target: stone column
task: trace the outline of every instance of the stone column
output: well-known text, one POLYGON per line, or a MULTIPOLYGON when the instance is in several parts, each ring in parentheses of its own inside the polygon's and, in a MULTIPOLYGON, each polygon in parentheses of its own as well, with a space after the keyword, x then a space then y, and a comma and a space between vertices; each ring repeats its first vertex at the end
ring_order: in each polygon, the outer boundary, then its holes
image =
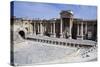
POLYGON ((53 37, 56 37, 55 28, 55 20, 53 23, 53 37))
POLYGON ((87 39, 87 21, 85 24, 85 39, 87 39))
POLYGON ((77 39, 79 36, 79 24, 77 24, 77 39))
POLYGON ((39 24, 37 22, 37 33, 39 33, 39 24))
POLYGON ((44 32, 46 32, 46 22, 44 25, 44 32))
POLYGON ((45 33, 47 29, 46 30, 47 26, 46 28, 46 22, 45 25, 45 33))
POLYGON ((60 38, 63 38, 62 29, 63 31, 63 21, 61 17, 60 28, 60 38))
POLYGON ((29 22, 29 32, 32 36, 33 32, 33 27, 31 23, 32 23, 31 19, 29 22))
POLYGON ((87 23, 86 21, 85 28, 85 34, 87 34, 87 23))
POLYGON ((43 30, 42 23, 42 19, 40 22, 40 35, 43 35, 43 30))
POLYGON ((83 39, 83 22, 81 22, 81 30, 80 34, 82 41, 83 39))
POLYGON ((36 35, 36 23, 34 21, 34 35, 36 35))
POLYGON ((43 30, 43 35, 45 31, 45 26, 43 21, 42 28, 43 26, 42 32, 43 30))
POLYGON ((70 18, 70 20, 69 24, 70 22, 69 27, 69 39, 72 39, 72 30, 73 20, 74 19, 70 18))
POLYGON ((50 33, 51 37, 52 35, 52 22, 50 25, 51 25, 50 29, 51 27, 50 31, 51 29, 50 33))
POLYGON ((38 34, 40 34, 40 23, 36 24, 38 25, 38 34))

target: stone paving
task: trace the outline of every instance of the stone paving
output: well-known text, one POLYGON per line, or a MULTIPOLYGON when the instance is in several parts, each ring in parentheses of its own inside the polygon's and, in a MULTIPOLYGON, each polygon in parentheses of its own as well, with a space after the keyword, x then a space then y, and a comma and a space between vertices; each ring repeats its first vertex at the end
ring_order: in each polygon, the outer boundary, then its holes
MULTIPOLYGON (((25 42, 15 44, 14 47, 14 61, 15 65, 25 65, 40 64, 44 64, 57 63, 72 62, 78 62, 85 61, 89 60, 88 61, 92 59, 90 58, 86 58, 84 59, 79 55, 81 51, 81 54, 83 50, 83 53, 85 49, 78 49, 74 47, 70 48, 72 47, 67 47, 59 45, 54 45, 42 43, 31 41, 23 41, 25 42)), ((93 58, 93 60, 95 56, 96 57, 95 55, 93 58)), ((95 54, 96 56, 96 51, 95 54)))
POLYGON ((28 41, 29 42, 23 42, 16 45, 15 44, 14 53, 14 63, 19 65, 30 64, 35 64, 44 62, 48 62, 53 61, 59 59, 61 59, 65 56, 76 51, 76 48, 70 48, 61 46, 57 46, 49 44, 45 44, 41 43, 28 41))

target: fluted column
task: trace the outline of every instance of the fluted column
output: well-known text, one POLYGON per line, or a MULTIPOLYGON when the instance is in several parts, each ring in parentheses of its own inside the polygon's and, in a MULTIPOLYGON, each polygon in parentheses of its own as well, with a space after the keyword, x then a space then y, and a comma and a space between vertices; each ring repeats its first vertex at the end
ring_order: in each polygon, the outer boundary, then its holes
POLYGON ((46 31, 46 24, 45 22, 44 31, 45 33, 46 31))
POLYGON ((44 34, 46 30, 45 26, 45 22, 44 24, 44 34))
POLYGON ((63 31, 63 21, 61 17, 60 28, 60 38, 63 38, 62 29, 63 31))
POLYGON ((52 37, 52 23, 49 25, 51 26, 50 29, 51 27, 50 31, 51 29, 50 33, 52 37))
POLYGON ((82 41, 83 39, 83 22, 81 22, 81 32, 80 33, 82 41))
POLYGON ((69 27, 69 39, 72 39, 72 30, 73 20, 74 19, 70 18, 69 27))
POLYGON ((85 28, 85 34, 87 34, 87 23, 86 21, 85 28))
POLYGON ((31 23, 32 23, 32 20, 30 20, 29 23, 29 34, 31 34, 32 36, 33 32, 33 27, 31 23))
POLYGON ((56 37, 55 28, 55 22, 53 22, 53 37, 56 37))
POLYGON ((34 21, 34 27, 33 25, 34 29, 34 35, 36 35, 36 23, 34 21))
POLYGON ((40 35, 43 35, 43 30, 42 23, 42 19, 40 22, 40 35))
POLYGON ((38 31, 37 31, 39 35, 40 31, 40 24, 38 22, 37 27, 38 25, 38 31))
POLYGON ((77 39, 79 36, 79 24, 77 24, 77 39))

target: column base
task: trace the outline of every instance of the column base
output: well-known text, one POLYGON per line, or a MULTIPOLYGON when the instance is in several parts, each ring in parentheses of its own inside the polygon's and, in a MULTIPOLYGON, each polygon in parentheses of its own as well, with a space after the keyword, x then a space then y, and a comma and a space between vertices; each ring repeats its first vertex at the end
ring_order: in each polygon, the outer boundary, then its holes
POLYGON ((30 35, 33 35, 33 33, 31 32, 27 33, 30 35))
POLYGON ((55 34, 51 34, 50 37, 56 37, 56 35, 55 34))
POLYGON ((78 34, 77 39, 79 40, 83 40, 83 36, 79 36, 78 34))
POLYGON ((33 35, 36 35, 36 33, 33 33, 33 35))
POLYGON ((42 36, 44 35, 40 33, 37 35, 42 36))
POLYGON ((60 38, 63 38, 63 34, 60 34, 60 38))
POLYGON ((72 37, 69 37, 69 39, 72 39, 72 37))
POLYGON ((69 35, 68 39, 72 39, 72 37, 73 36, 69 35))
POLYGON ((53 37, 53 35, 50 31, 50 37, 53 37))
POLYGON ((53 37, 56 37, 56 34, 53 34, 53 37))
POLYGON ((50 33, 50 37, 53 37, 52 33, 51 35, 50 33))
POLYGON ((43 34, 39 34, 42 36, 43 36, 43 34))

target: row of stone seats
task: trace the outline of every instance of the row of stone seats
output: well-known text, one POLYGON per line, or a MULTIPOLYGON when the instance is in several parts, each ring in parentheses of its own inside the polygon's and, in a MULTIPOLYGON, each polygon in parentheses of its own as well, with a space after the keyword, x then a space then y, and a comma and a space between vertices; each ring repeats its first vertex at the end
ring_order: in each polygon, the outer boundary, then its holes
POLYGON ((94 51, 98 48, 95 46, 92 47, 87 50, 84 49, 83 53, 81 53, 82 58, 89 57, 90 57, 89 53, 96 52, 94 51))
POLYGON ((28 40, 37 41, 35 42, 40 42, 44 43, 57 45, 65 46, 69 47, 67 46, 72 47, 77 47, 72 45, 75 45, 73 43, 69 43, 56 41, 45 40, 33 38, 25 38, 28 40))

